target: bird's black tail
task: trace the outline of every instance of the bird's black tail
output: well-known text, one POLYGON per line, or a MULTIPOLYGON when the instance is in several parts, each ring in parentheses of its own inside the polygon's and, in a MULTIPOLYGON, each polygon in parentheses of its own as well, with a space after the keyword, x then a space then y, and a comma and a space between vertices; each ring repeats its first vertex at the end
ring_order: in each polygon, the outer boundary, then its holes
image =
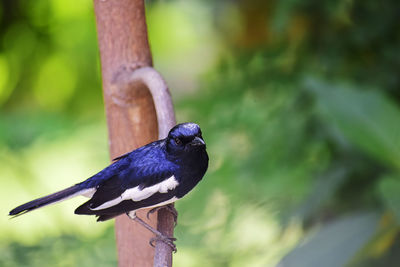
POLYGON ((19 206, 15 208, 9 212, 9 215, 15 217, 19 216, 31 211, 42 207, 51 204, 79 195, 82 190, 78 183, 77 185, 75 185, 60 191, 31 201, 19 206))

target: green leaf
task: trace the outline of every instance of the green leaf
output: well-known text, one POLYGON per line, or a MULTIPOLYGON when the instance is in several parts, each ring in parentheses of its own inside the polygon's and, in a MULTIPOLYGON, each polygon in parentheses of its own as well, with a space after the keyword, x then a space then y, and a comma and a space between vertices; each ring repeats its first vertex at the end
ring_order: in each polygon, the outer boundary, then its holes
POLYGON ((318 110, 321 116, 331 122, 352 143, 373 157, 385 164, 400 170, 400 111, 398 107, 380 91, 374 90, 359 90, 352 87, 341 85, 332 85, 316 80, 307 80, 306 85, 316 96, 318 110))
POLYGON ((382 197, 384 201, 387 206, 395 215, 398 222, 400 223, 400 179, 397 177, 392 177, 388 176, 380 180, 379 186, 379 190, 382 197))
POLYGON ((324 226, 315 234, 308 238, 305 242, 301 244, 284 257, 278 265, 278 267, 332 267, 345 266, 369 240, 376 231, 379 218, 378 214, 374 213, 360 213, 343 217, 331 223, 324 226))

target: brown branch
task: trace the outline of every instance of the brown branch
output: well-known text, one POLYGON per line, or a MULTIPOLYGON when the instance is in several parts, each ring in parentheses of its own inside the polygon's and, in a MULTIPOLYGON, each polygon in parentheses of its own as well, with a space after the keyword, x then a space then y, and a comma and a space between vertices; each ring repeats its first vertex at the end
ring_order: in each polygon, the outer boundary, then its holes
MULTIPOLYGON (((159 120, 159 135, 164 137, 169 129, 175 122, 171 100, 165 83, 155 71, 145 66, 152 66, 152 59, 148 43, 143 0, 126 0, 110 1, 94 0, 98 38, 101 61, 103 88, 109 135, 110 154, 112 158, 132 150, 157 139, 157 116, 159 120), (155 99, 153 104, 152 93, 155 99)), ((141 226, 134 223, 126 216, 119 216, 116 220, 116 234, 119 266, 138 266, 142 267, 151 266, 155 258, 154 266, 171 266, 172 260, 170 249, 164 247, 163 242, 156 242, 156 259, 153 247, 148 246, 152 234, 141 226)), ((172 215, 159 211, 160 219, 157 224, 156 216, 151 216, 150 220, 146 220, 146 210, 136 212, 138 216, 154 227, 158 226, 158 230, 172 237, 173 223, 168 223, 172 220, 172 215)))
POLYGON ((132 66, 128 67, 125 67, 123 72, 118 73, 115 79, 115 86, 113 86, 111 96, 114 102, 123 106, 130 106, 129 99, 132 94, 131 89, 145 86, 151 93, 156 111, 158 122, 158 131, 159 139, 163 139, 167 136, 169 131, 176 123, 172 100, 167 84, 159 73, 151 67, 136 68, 136 66, 132 66))

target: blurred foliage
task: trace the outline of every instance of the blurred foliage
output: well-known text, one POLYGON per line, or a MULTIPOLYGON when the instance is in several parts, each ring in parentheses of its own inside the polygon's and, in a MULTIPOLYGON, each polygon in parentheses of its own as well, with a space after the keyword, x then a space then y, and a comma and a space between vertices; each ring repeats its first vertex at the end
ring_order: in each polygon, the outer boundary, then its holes
POLYGON ((96 238, 87 239, 83 239, 75 235, 62 235, 57 238, 46 237, 42 239, 34 245, 22 245, 17 242, 10 242, 5 245, 0 245, 0 254, 2 261, 2 266, 6 267, 35 266, 75 266, 79 265, 86 266, 97 266, 100 262, 102 266, 116 266, 117 262, 115 252, 115 244, 111 241, 115 239, 113 229, 109 228, 102 235, 96 238))
MULTIPOLYGON (((147 12, 150 38, 155 64, 170 84, 179 121, 196 121, 202 126, 210 157, 210 168, 204 180, 186 199, 176 203, 181 216, 176 230, 178 252, 174 257, 175 266, 398 266, 400 251, 399 227, 400 217, 400 126, 399 91, 400 65, 398 19, 400 5, 398 1, 317 1, 313 0, 291 1, 232 0, 228 1, 174 1, 149 1, 147 12)), ((67 186, 93 174, 107 164, 107 141, 101 94, 98 53, 92 2, 87 0, 76 3, 53 0, 32 2, 4 1, 0 4, 0 163, 2 214, 21 202, 67 186)), ((73 215, 73 208, 83 199, 77 199, 12 220, 0 219, 0 266, 75 266, 116 265, 116 258, 112 222, 94 224, 94 218, 73 215)))

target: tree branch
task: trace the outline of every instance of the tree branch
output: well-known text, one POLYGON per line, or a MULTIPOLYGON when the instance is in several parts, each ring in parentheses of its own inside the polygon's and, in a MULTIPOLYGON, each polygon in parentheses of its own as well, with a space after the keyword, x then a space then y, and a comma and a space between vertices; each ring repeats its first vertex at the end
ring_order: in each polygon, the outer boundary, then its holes
MULTIPOLYGON (((103 89, 109 136, 110 153, 112 158, 116 157, 157 139, 157 128, 161 136, 165 136, 169 128, 175 124, 173 114, 172 103, 166 85, 153 69, 139 68, 153 65, 147 37, 147 30, 143 0, 126 0, 110 1, 94 0, 101 65, 103 89), (159 119, 159 128, 157 124, 157 115, 159 119), (125 83, 122 79, 127 79, 125 83)), ((151 266, 154 260, 154 249, 148 244, 152 235, 148 230, 137 224, 124 215, 116 218, 116 234, 119 266, 138 266, 142 267, 151 266)), ((153 263, 157 266, 171 266, 172 258, 171 253, 159 253, 161 242, 157 242, 156 250, 163 260, 153 263)), ((147 210, 140 210, 136 214, 153 227, 164 225, 164 219, 159 219, 163 222, 157 222, 156 216, 151 216, 150 220, 146 219, 147 210)), ((169 234, 164 228, 159 231, 169 234)))

